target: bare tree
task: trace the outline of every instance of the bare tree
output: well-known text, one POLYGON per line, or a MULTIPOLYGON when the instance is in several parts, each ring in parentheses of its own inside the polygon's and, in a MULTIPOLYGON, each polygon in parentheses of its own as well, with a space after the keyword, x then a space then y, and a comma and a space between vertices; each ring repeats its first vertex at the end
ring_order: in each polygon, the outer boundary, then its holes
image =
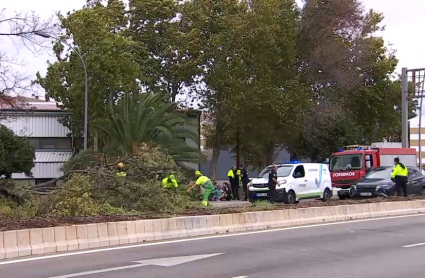
POLYGON ((48 45, 49 41, 36 34, 54 34, 58 26, 53 22, 53 16, 44 21, 33 12, 23 13, 16 13, 12 16, 7 16, 4 9, 0 11, 0 107, 5 106, 14 107, 20 104, 19 102, 20 98, 14 98, 31 89, 32 86, 30 77, 21 71, 21 67, 25 66, 25 62, 19 54, 20 50, 24 49, 28 50, 35 56, 49 49, 48 45), (8 43, 12 43, 19 55, 12 55, 7 52, 7 47, 2 46, 8 43))

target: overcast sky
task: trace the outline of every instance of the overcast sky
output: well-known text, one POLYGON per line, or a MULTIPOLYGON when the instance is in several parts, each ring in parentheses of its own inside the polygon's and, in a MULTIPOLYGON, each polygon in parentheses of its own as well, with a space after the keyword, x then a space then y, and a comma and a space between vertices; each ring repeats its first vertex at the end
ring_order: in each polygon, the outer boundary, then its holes
MULTIPOLYGON (((386 28, 383 34, 385 41, 398 51, 396 54, 399 61, 397 72, 400 72, 402 67, 415 68, 425 68, 425 57, 424 52, 425 40, 425 36, 423 32, 425 24, 425 0, 364 0, 365 7, 383 13, 385 17, 384 24, 386 28)), ((6 8, 6 14, 16 11, 34 11, 42 17, 47 18, 57 11, 64 13, 80 8, 85 4, 86 0, 1 0, 1 8, 6 8)), ((31 53, 21 48, 17 50, 11 41, 3 40, 1 43, 2 52, 6 50, 9 55, 14 55, 19 52, 19 57, 26 60, 26 66, 21 69, 34 77, 36 72, 39 71, 44 75, 47 68, 47 60, 53 61, 54 57, 46 53, 43 55, 34 58, 31 53)))

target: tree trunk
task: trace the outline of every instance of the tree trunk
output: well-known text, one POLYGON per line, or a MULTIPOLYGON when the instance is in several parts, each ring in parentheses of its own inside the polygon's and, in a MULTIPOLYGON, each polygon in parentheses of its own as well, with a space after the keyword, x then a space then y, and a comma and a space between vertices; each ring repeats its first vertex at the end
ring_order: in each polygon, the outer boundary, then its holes
POLYGON ((93 145, 93 149, 96 153, 98 150, 98 142, 99 140, 98 136, 98 132, 96 129, 94 132, 94 140, 93 145))
POLYGON ((268 147, 267 156, 267 165, 270 165, 274 163, 275 161, 274 162, 275 147, 275 143, 273 141, 269 141, 268 144, 267 149, 268 147))
POLYGON ((216 171, 218 159, 222 146, 222 136, 224 129, 225 124, 222 120, 218 119, 217 119, 215 123, 216 128, 214 141, 212 157, 210 171, 210 178, 213 180, 217 179, 216 178, 216 171))

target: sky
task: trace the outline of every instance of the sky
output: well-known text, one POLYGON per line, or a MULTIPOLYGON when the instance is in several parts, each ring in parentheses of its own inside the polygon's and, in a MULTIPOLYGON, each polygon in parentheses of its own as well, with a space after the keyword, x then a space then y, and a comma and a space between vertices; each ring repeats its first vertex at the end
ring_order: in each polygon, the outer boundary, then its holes
MULTIPOLYGON (((384 14, 385 18, 383 23, 385 30, 382 34, 388 46, 396 50, 396 55, 399 60, 399 64, 396 73, 400 73, 402 67, 412 68, 425 68, 425 36, 422 32, 425 25, 425 1, 421 0, 362 0, 367 10, 371 9, 384 14)), ((1 0, 2 8, 6 9, 6 15, 10 15, 15 11, 19 12, 32 11, 44 18, 48 18, 57 11, 64 13, 80 8, 85 4, 86 0, 1 0)), ((36 72, 40 72, 43 76, 47 70, 47 60, 54 61, 55 59, 51 53, 45 52, 36 57, 24 48, 17 46, 9 39, 3 39, 0 43, 2 51, 6 51, 8 55, 13 56, 18 55, 20 59, 25 60, 25 65, 19 69, 35 79, 36 72)))

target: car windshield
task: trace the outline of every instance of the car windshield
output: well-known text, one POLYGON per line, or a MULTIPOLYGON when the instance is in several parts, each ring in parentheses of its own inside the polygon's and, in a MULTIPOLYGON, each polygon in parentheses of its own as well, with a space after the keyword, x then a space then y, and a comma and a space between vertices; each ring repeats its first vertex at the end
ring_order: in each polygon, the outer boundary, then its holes
POLYGON ((364 177, 364 179, 390 179, 391 175, 392 169, 391 167, 387 168, 382 168, 376 169, 374 170, 364 177))
MULTIPOLYGON (((282 166, 278 166, 277 175, 279 177, 288 177, 291 173, 292 170, 294 166, 292 165, 280 165, 282 166)), ((257 178, 268 178, 268 175, 272 168, 273 167, 267 167, 259 174, 257 178)))
POLYGON ((334 156, 331 158, 330 167, 330 171, 338 171, 362 169, 363 165, 363 156, 360 154, 356 154, 354 155, 342 155, 334 156))

